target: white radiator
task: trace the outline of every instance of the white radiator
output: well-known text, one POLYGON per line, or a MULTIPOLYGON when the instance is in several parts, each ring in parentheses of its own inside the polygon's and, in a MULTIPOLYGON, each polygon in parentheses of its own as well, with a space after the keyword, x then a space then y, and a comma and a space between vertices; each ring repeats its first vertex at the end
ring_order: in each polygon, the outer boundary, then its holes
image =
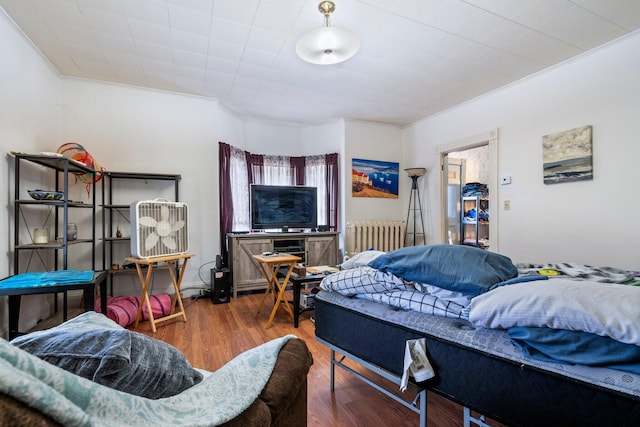
POLYGON ((404 246, 405 221, 352 221, 346 223, 346 249, 349 254, 365 251, 370 249, 388 252, 392 250, 398 249, 404 246))
POLYGON ((147 258, 172 255, 185 253, 188 248, 188 206, 184 203, 167 201, 163 199, 150 200, 131 203, 131 252, 134 257, 147 258))

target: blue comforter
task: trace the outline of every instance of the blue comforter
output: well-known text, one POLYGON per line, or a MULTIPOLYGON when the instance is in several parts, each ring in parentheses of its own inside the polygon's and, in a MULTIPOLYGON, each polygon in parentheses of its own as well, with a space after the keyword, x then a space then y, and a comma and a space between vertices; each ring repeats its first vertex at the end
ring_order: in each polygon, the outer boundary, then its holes
POLYGON ((640 374, 640 346, 622 343, 611 338, 585 332, 547 328, 529 327, 512 327, 507 330, 512 343, 522 350, 524 354, 535 359, 550 362, 606 367, 623 371, 640 374))

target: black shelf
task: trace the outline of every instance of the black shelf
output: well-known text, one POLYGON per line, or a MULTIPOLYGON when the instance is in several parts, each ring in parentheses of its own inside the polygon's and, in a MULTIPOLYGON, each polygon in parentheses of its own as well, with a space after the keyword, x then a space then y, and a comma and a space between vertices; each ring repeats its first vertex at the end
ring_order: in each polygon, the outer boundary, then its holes
MULTIPOLYGON (((53 266, 43 264, 43 268, 47 270, 69 269, 68 250, 69 246, 79 244, 91 244, 91 270, 95 270, 96 205, 95 182, 89 184, 92 191, 92 199, 90 204, 79 201, 68 200, 69 190, 69 181, 73 174, 87 174, 95 176, 100 173, 77 161, 53 154, 31 154, 15 152, 10 152, 14 157, 14 251, 14 274, 21 274, 21 251, 53 250, 62 252, 61 265, 57 256, 53 259, 53 266), (22 165, 35 165, 54 172, 54 186, 55 190, 63 193, 65 197, 60 200, 39 200, 20 198, 23 193, 22 165), (21 242, 21 227, 31 228, 24 215, 21 215, 22 209, 27 207, 32 208, 46 208, 53 209, 53 224, 55 240, 44 244, 25 243, 21 242), (69 217, 69 210, 74 208, 91 209, 91 238, 77 239, 72 241, 67 239, 67 226, 70 222, 69 217), (23 219, 24 225, 20 224, 23 219)), ((29 269, 29 263, 25 270, 29 269)))
POLYGON ((77 173, 81 174, 85 173, 92 174, 96 174, 95 170, 86 166, 82 163, 75 160, 66 158, 61 155, 34 154, 15 152, 10 152, 18 159, 23 159, 42 166, 56 170, 59 172, 77 173))
POLYGON ((489 247, 489 218, 479 219, 480 213, 489 209, 489 198, 485 196, 477 196, 462 196, 461 201, 460 242, 461 245, 473 246, 486 249, 489 247), (466 213, 474 208, 476 217, 473 219, 466 217, 466 213))
POLYGON ((181 175, 179 174, 148 173, 140 172, 127 172, 105 171, 104 175, 112 179, 127 179, 150 180, 163 180, 179 182, 181 179, 181 175))
MULTIPOLYGON (((102 260, 103 269, 108 271, 108 280, 111 285, 111 289, 113 289, 113 276, 130 273, 136 273, 137 269, 109 269, 114 264, 121 264, 121 260, 114 259, 114 247, 117 245, 130 244, 131 240, 131 236, 123 237, 116 237, 114 229, 116 225, 114 218, 117 216, 122 218, 130 224, 130 212, 131 204, 136 200, 131 200, 130 204, 122 203, 114 203, 114 195, 116 191, 113 184, 118 181, 165 181, 169 184, 173 184, 174 201, 179 202, 179 184, 181 180, 181 174, 148 173, 144 172, 130 172, 104 171, 102 183, 102 201, 101 205, 103 209, 102 222, 103 258, 102 260)), ((161 270, 169 269, 164 266, 161 270)))
MULTIPOLYGON (((18 250, 27 249, 31 250, 38 249, 56 249, 60 250, 65 248, 65 245, 61 242, 51 242, 44 244, 35 243, 29 244, 23 244, 15 246, 15 249, 20 249, 18 250)), ((84 243, 93 243, 93 239, 78 239, 67 242, 67 246, 84 243)))
POLYGON ((105 205, 101 205, 103 208, 108 209, 118 210, 118 209, 122 210, 126 210, 130 209, 130 205, 124 205, 118 204, 120 205, 114 205, 109 204, 105 205))
POLYGON ((82 202, 59 200, 46 200, 24 199, 17 199, 14 203, 21 205, 39 205, 64 207, 65 205, 69 207, 78 208, 93 208, 93 205, 86 203, 82 202))

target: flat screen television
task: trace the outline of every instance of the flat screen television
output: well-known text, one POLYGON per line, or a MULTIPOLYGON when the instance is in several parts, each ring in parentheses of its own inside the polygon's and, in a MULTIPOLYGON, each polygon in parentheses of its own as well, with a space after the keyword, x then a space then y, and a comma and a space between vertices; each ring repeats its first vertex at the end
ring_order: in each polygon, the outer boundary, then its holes
POLYGON ((298 229, 317 228, 317 187, 260 185, 252 184, 250 192, 251 226, 253 230, 298 228, 298 229))

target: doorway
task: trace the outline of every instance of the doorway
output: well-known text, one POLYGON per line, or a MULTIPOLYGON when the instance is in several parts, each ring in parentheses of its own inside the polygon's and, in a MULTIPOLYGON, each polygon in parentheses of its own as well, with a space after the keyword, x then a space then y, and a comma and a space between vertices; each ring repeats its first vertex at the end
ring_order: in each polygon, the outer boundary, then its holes
POLYGON ((442 235, 443 242, 450 244, 461 244, 479 247, 496 252, 498 247, 497 224, 498 217, 497 202, 497 130, 489 132, 486 136, 480 136, 451 145, 445 149, 441 149, 441 164, 442 178, 441 201, 442 235))

